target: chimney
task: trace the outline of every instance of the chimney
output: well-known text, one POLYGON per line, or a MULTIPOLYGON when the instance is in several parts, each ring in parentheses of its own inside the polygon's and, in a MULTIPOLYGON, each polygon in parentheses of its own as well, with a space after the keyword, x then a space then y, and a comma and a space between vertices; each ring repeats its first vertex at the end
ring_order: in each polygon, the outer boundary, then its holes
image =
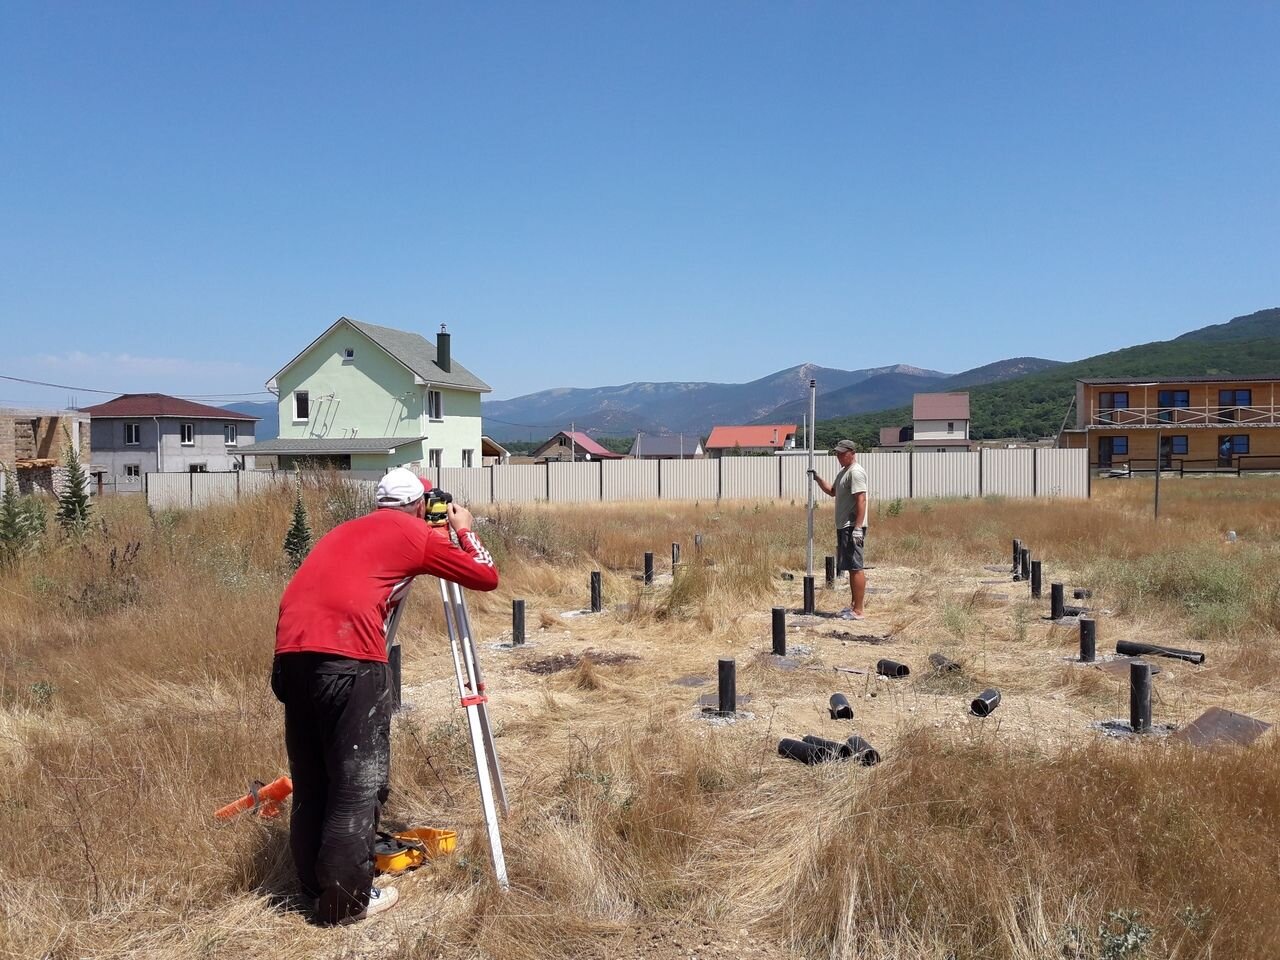
POLYGON ((436 348, 437 356, 436 363, 439 368, 446 373, 451 372, 451 338, 443 322, 437 338, 436 348))
POLYGON ((777 446, 778 440, 778 429, 775 427, 773 430, 772 443, 777 446))

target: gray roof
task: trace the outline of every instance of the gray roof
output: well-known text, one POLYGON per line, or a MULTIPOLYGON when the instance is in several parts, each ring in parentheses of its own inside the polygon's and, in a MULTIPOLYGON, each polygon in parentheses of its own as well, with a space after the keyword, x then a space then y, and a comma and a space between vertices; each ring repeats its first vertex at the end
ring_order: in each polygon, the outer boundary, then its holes
POLYGON ((645 433, 634 440, 629 452, 630 456, 678 457, 682 454, 687 457, 693 456, 701 442, 700 435, 693 433, 682 435, 652 435, 645 433))
POLYGON ((343 318, 425 381, 437 384, 484 392, 492 391, 491 387, 452 358, 450 371, 446 372, 436 365, 436 345, 419 334, 343 318))
POLYGON ((354 438, 328 438, 276 439, 238 446, 234 451, 234 455, 333 455, 367 453, 391 453, 399 447, 425 440, 425 436, 414 437, 354 438))

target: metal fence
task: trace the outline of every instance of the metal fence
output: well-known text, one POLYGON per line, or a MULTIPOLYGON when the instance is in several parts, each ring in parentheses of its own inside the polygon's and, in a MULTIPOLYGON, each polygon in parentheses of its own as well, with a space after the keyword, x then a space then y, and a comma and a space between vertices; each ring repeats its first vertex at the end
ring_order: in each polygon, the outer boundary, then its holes
MULTIPOLYGON (((807 497, 807 456, 778 456, 688 460, 622 460, 437 469, 427 472, 424 478, 468 503, 577 502, 662 500, 779 499, 802 501, 807 497)), ((868 473, 871 500, 990 496, 1087 498, 1090 492, 1090 473, 1086 449, 988 449, 965 453, 868 452, 858 458, 868 473)), ((145 485, 148 504, 157 509, 196 507, 223 502, 292 482, 292 472, 249 471, 225 473, 149 473, 145 485)), ((817 456, 814 463, 821 476, 831 480, 840 468, 833 456, 817 456)))

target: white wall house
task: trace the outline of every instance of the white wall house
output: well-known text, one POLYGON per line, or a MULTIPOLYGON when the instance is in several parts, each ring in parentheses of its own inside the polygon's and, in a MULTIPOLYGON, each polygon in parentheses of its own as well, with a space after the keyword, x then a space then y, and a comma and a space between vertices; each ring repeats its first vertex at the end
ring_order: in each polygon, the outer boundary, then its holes
POLYGON ((917 393, 913 399, 913 422, 909 428, 887 427, 881 429, 878 450, 901 450, 909 447, 918 452, 968 451, 971 446, 969 396, 967 392, 949 393, 917 393))

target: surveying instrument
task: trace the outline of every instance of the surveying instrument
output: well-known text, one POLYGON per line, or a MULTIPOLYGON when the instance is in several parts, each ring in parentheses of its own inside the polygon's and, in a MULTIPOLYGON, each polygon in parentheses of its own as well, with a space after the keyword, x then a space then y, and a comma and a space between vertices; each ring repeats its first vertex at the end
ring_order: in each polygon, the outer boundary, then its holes
MULTIPOLYGON (((460 704, 465 712, 474 756, 484 818, 495 877, 501 889, 508 889, 508 880, 498 821, 497 808, 506 817, 510 810, 489 718, 485 688, 464 593, 458 584, 438 579, 458 687, 460 704)), ((436 487, 427 492, 427 523, 434 528, 448 527, 448 506, 454 501, 451 495, 436 487)), ((391 595, 394 608, 387 622, 387 646, 391 648, 411 582, 391 595)))

